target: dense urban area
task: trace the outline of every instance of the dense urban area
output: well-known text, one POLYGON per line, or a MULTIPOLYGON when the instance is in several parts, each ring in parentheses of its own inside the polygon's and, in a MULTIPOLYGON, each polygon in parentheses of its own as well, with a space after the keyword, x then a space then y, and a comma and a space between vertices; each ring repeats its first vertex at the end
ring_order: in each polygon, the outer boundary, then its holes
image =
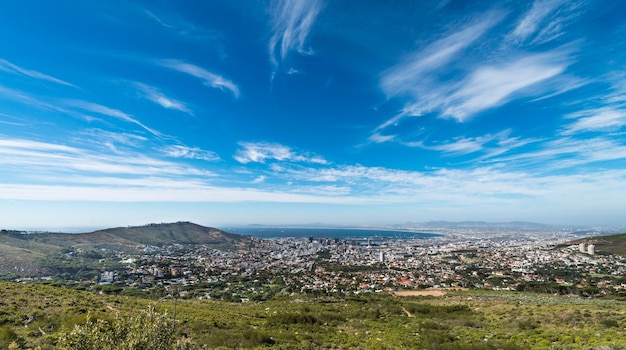
POLYGON ((246 245, 228 250, 214 249, 204 245, 170 244, 164 246, 144 245, 140 255, 104 249, 86 250, 76 247, 66 248, 59 256, 51 257, 43 264, 54 268, 55 275, 39 277, 19 277, 19 266, 15 267, 17 281, 48 280, 106 293, 162 297, 218 299, 232 301, 263 301, 280 294, 340 295, 405 290, 476 289, 532 291, 562 294, 573 294, 590 297, 611 294, 626 295, 626 257, 598 252, 592 243, 565 244, 576 237, 564 232, 505 231, 485 233, 469 229, 449 229, 440 236, 424 238, 402 238, 378 237, 354 239, 302 238, 251 239, 246 245))

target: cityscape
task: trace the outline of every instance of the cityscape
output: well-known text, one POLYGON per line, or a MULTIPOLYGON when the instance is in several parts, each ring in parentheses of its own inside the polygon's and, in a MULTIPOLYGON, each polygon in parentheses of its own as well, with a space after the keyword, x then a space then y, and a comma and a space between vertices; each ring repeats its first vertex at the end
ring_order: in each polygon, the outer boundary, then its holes
MULTIPOLYGON (((438 229, 439 235, 389 237, 343 238, 284 237, 271 239, 248 237, 249 241, 227 250, 187 244, 147 245, 140 247, 142 253, 130 253, 105 249, 87 252, 79 247, 69 247, 62 252, 66 261, 90 255, 98 261, 98 275, 85 273, 84 269, 74 269, 75 275, 64 273, 55 275, 100 292, 208 299, 214 298, 240 302, 265 300, 280 294, 340 295, 354 293, 389 292, 412 290, 437 290, 472 289, 534 291, 594 296, 626 294, 626 257, 596 250, 593 243, 567 243, 581 237, 561 228, 552 232, 527 230, 482 232, 472 229, 438 229)), ((32 281, 38 278, 16 278, 17 281, 32 281)), ((58 272, 64 263, 55 262, 58 272)), ((54 276, 39 276, 50 281, 54 276)))

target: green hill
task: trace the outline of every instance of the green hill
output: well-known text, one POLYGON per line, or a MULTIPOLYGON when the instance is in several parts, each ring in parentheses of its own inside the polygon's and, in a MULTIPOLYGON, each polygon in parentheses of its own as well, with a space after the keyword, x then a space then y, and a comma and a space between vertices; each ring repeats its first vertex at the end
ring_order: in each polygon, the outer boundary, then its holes
POLYGON ((0 231, 0 276, 24 275, 38 275, 41 271, 41 259, 54 255, 59 256, 65 248, 80 248, 84 250, 100 249, 104 248, 117 251, 136 252, 146 245, 189 244, 196 245, 207 245, 217 249, 235 249, 250 241, 250 237, 230 233, 217 229, 186 222, 160 224, 149 224, 144 226, 111 228, 88 233, 80 233, 76 234, 43 232, 30 234, 14 231, 0 231))
POLYGON ((125 239, 142 244, 170 244, 174 243, 185 244, 202 244, 226 246, 239 243, 245 238, 243 236, 226 232, 218 229, 207 227, 187 222, 179 222, 168 224, 151 224, 137 227, 119 228, 108 229, 91 233, 94 235, 100 235, 113 236, 121 239, 125 239))
POLYGON ((578 243, 595 244, 595 250, 597 254, 614 254, 624 256, 626 256, 626 233, 613 235, 588 237, 571 242, 571 244, 580 244, 578 243))

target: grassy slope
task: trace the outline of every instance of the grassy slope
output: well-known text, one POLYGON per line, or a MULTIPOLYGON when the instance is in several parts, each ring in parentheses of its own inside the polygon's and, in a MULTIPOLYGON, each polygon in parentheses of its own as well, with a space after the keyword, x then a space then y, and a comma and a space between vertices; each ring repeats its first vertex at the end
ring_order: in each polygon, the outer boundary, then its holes
POLYGON ((46 255, 57 253, 60 249, 57 245, 40 242, 20 234, 0 234, 0 235, 0 276, 4 275, 19 274, 29 274, 37 272, 36 260, 46 255))
MULTIPOLYGON (((400 298, 378 293, 346 300, 316 300, 288 298, 260 303, 236 304, 203 300, 179 300, 176 306, 176 317, 179 322, 178 331, 190 335, 197 343, 206 344, 211 348, 256 348, 273 343, 272 347, 287 349, 315 348, 356 349, 422 349, 426 348, 449 349, 469 348, 478 349, 545 349, 554 346, 570 349, 598 348, 605 345, 617 349, 626 346, 626 304, 621 302, 522 293, 470 292, 462 292, 443 298, 400 298)), ((40 285, 25 285, 0 282, 0 324, 7 324, 26 340, 28 345, 40 345, 52 349, 59 329, 68 328, 75 322, 84 322, 88 313, 101 318, 113 318, 118 313, 123 315, 147 308, 154 301, 124 297, 104 296, 40 285)), ((158 301, 157 308, 174 316, 173 301, 158 301)))

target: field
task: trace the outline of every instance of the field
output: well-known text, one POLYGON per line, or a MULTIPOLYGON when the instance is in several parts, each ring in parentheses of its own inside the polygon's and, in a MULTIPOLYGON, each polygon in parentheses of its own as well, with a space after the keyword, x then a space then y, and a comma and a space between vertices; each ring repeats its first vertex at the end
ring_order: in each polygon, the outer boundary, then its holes
POLYGON ((54 349, 60 334, 71 330, 74 324, 84 324, 89 318, 109 320, 136 314, 152 306, 169 317, 176 326, 176 336, 189 336, 196 344, 225 349, 239 348, 314 349, 616 349, 626 349, 626 301, 527 293, 480 291, 450 291, 442 297, 414 296, 397 297, 386 293, 369 293, 341 299, 327 298, 310 298, 305 295, 285 296, 261 303, 229 303, 220 301, 189 299, 172 300, 168 298, 157 300, 97 294, 47 285, 0 282, 0 349, 13 343, 21 348, 40 346, 44 349, 54 349))

